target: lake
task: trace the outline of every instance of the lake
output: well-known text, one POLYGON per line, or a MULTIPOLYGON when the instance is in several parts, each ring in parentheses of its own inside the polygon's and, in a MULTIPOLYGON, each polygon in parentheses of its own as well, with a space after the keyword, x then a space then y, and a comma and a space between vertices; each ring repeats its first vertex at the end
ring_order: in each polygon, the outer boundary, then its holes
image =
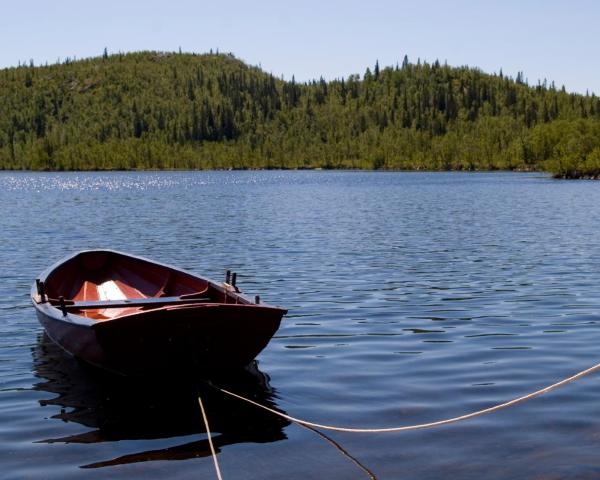
MULTIPOLYGON (((158 381, 124 382, 104 377, 65 355, 44 336, 28 297, 31 283, 46 267, 75 250, 112 247, 222 280, 226 268, 238 272, 238 284, 247 295, 290 309, 278 332, 250 370, 223 382, 232 389, 287 414, 320 423, 358 427, 388 427, 433 421, 482 409, 540 388, 600 362, 600 183, 557 181, 543 174, 284 171, 240 172, 48 173, 0 172, 0 477, 4 479, 159 479, 216 478, 194 391, 183 385, 167 386, 158 381)), ((598 478, 600 474, 600 375, 593 375, 526 403, 461 423, 428 430, 381 434, 326 433, 326 437, 213 391, 203 393, 224 479, 415 479, 598 478)))

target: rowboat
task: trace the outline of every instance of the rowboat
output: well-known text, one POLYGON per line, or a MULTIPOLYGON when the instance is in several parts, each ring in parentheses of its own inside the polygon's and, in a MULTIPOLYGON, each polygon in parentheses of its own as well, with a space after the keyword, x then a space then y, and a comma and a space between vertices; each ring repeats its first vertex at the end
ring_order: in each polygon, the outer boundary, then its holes
POLYGON ((206 373, 240 368, 249 364, 266 346, 279 327, 285 309, 260 303, 258 295, 253 301, 242 295, 236 284, 236 274, 227 273, 225 282, 219 283, 170 266, 139 257, 111 250, 85 250, 66 257, 49 268, 38 277, 31 288, 31 298, 38 318, 51 340, 70 354, 90 364, 118 374, 139 376, 163 372, 175 373, 191 369, 206 373))

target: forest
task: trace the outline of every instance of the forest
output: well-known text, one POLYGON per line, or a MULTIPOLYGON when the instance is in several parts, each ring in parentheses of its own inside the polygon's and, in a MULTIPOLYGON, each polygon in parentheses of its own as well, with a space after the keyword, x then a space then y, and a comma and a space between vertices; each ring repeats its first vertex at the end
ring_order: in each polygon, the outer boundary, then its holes
POLYGON ((405 56, 400 64, 382 67, 377 62, 363 73, 329 81, 322 79, 304 82, 280 78, 235 58, 232 54, 214 53, 148 52, 108 54, 106 50, 98 57, 80 60, 67 59, 51 65, 24 64, 0 70, 0 169, 57 171, 66 170, 219 169, 299 169, 490 170, 548 171, 561 178, 596 178, 600 176, 600 99, 594 94, 573 94, 544 80, 531 85, 519 71, 514 78, 500 72, 488 74, 476 68, 448 66, 439 62, 412 62, 405 56))

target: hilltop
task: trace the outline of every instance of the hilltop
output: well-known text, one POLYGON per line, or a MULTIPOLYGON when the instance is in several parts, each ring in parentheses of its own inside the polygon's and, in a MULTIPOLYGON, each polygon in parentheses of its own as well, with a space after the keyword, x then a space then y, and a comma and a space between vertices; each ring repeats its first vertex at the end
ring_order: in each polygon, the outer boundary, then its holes
POLYGON ((600 99, 594 95, 571 94, 545 82, 529 87, 520 72, 514 79, 501 74, 486 74, 478 69, 407 61, 397 66, 382 68, 377 64, 361 74, 331 81, 320 80, 303 83, 279 79, 228 54, 196 54, 153 52, 141 52, 98 57, 46 66, 26 65, 0 70, 0 169, 61 170, 272 168, 345 168, 454 170, 549 170, 562 177, 596 176, 600 174, 600 99))

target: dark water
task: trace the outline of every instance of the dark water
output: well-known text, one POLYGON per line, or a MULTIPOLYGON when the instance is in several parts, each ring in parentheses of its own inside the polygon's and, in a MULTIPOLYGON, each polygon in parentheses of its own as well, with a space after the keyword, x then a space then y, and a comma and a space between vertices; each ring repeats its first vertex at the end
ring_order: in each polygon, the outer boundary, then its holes
MULTIPOLYGON (((50 264, 77 249, 107 247, 142 255, 220 279, 226 267, 238 271, 242 290, 291 310, 253 370, 223 381, 230 388, 296 417, 343 426, 385 427, 431 421, 490 406, 541 387, 600 362, 600 182, 559 182, 538 174, 458 174, 296 172, 216 172, 210 173, 0 174, 0 478, 82 478, 216 478, 194 392, 182 384, 116 382, 84 368, 45 340, 28 299, 28 289, 35 276, 50 264)), ((224 479, 308 478, 331 479, 369 478, 410 479, 600 478, 600 377, 596 375, 514 408, 435 430, 388 434, 329 434, 330 439, 210 391, 204 394, 224 479)))

